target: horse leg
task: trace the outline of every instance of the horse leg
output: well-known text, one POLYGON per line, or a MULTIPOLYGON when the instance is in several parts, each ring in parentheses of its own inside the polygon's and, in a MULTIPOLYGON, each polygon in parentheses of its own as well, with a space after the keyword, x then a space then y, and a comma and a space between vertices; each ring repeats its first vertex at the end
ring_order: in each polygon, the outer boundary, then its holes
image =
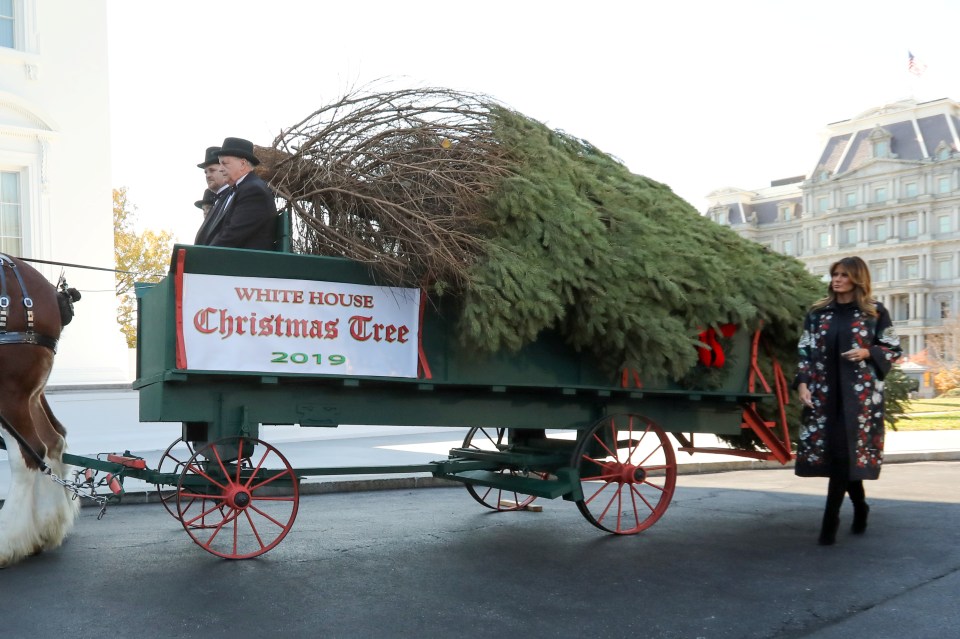
POLYGON ((35 485, 38 480, 49 481, 42 477, 37 469, 28 467, 22 450, 16 439, 4 428, 0 428, 0 432, 7 448, 11 478, 10 487, 2 509, 0 509, 0 568, 9 566, 39 551, 43 545, 35 525, 33 517, 35 485))
MULTIPOLYGON (((5 429, 0 429, 7 447, 11 476, 11 485, 3 507, 0 511, 0 567, 5 567, 42 550, 55 548, 61 544, 79 512, 79 503, 70 496, 64 488, 47 477, 39 470, 30 453, 21 449, 19 442, 5 429)), ((65 477, 67 468, 62 459, 65 441, 48 417, 38 395, 23 402, 23 408, 7 408, 4 412, 10 426, 23 436, 28 446, 43 457, 44 461, 57 476, 65 477)))
MULTIPOLYGON (((48 477, 34 485, 34 524, 40 535, 45 550, 56 548, 62 543, 78 514, 80 505, 61 485, 56 483, 48 477)), ((62 460, 62 454, 66 450, 65 429, 53 415, 42 393, 39 393, 39 400, 32 409, 33 423, 46 448, 45 462, 56 476, 66 480, 69 468, 62 460)))
MULTIPOLYGON (((66 429, 63 425, 54 415, 44 393, 41 391, 39 397, 42 409, 48 420, 59 435, 65 440, 67 433, 66 429)), ((64 445, 64 452, 66 449, 66 445, 64 445)))

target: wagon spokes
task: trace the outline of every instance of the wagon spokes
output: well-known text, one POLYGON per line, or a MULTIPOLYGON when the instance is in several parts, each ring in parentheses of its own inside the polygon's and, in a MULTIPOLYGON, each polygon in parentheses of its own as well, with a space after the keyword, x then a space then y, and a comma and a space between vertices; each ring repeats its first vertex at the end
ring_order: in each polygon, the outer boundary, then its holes
POLYGON ((572 463, 577 469, 580 479, 582 498, 576 502, 584 517, 598 528, 618 534, 634 534, 651 526, 663 515, 673 495, 676 478, 676 461, 666 433, 650 419, 637 415, 618 415, 602 419, 585 431, 578 440, 572 463), (650 481, 650 476, 663 476, 662 485, 650 481))
POLYGON ((299 500, 298 478, 285 458, 272 446, 256 439, 233 437, 214 442, 195 452, 184 466, 178 482, 177 503, 178 517, 195 543, 214 555, 235 559, 256 557, 275 547, 288 533, 296 517, 299 500), (263 451, 255 465, 247 455, 258 448, 263 451), (236 462, 226 460, 222 451, 236 451, 236 462), (196 502, 200 500, 200 513, 196 515, 196 502), (216 471, 204 469, 211 465, 216 471))
MULTIPOLYGON (((509 489, 471 484, 467 482, 466 487, 471 497, 486 508, 498 511, 513 511, 522 510, 534 502, 537 497, 509 489)), ((509 432, 507 428, 472 427, 467 433, 462 445, 462 449, 494 452, 506 450, 510 445, 504 441, 508 438, 509 432)), ((539 472, 519 470, 515 468, 502 468, 495 471, 498 475, 504 475, 514 477, 533 477, 544 480, 549 474, 539 472)))

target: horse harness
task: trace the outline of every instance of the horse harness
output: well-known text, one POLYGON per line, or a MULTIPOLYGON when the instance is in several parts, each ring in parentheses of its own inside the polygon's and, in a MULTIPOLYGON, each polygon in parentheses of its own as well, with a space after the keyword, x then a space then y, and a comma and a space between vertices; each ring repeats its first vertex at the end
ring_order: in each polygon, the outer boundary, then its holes
POLYGON ((14 260, 5 254, 0 253, 0 345, 11 344, 30 344, 44 346, 56 353, 58 343, 57 339, 35 332, 34 327, 34 318, 33 301, 28 292, 22 275, 14 260), (7 331, 11 302, 7 286, 8 281, 6 272, 7 268, 11 271, 19 284, 26 321, 26 331, 7 331))

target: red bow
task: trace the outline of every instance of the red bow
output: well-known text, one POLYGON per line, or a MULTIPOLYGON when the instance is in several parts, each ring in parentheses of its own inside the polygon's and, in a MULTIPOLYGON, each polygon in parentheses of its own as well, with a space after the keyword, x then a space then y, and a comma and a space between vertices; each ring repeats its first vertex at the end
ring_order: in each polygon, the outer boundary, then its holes
MULTIPOLYGON (((698 334, 699 340, 709 346, 707 347, 697 347, 700 361, 704 366, 720 368, 724 366, 725 362, 725 356, 722 347, 717 338, 716 329, 710 328, 698 334)), ((736 330, 736 325, 732 324, 725 324, 720 327, 720 332, 724 338, 728 338, 732 337, 736 330)))

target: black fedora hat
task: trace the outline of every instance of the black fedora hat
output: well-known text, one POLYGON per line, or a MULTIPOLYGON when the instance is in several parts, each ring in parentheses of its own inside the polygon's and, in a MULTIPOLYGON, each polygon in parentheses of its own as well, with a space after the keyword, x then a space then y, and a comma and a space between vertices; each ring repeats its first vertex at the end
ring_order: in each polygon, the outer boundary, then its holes
POLYGON ((195 206, 199 209, 202 209, 204 205, 211 205, 211 206, 215 203, 216 195, 209 189, 205 189, 203 196, 201 200, 195 202, 195 206))
POLYGON ((239 138, 229 137, 224 139, 223 143, 217 154, 219 156, 226 156, 242 158, 247 160, 254 166, 258 165, 260 162, 253 153, 253 143, 247 140, 239 138))
POLYGON ((219 164, 218 152, 220 151, 220 147, 216 146, 206 148, 205 158, 204 162, 197 165, 199 169, 200 168, 204 169, 208 166, 212 164, 219 164))

